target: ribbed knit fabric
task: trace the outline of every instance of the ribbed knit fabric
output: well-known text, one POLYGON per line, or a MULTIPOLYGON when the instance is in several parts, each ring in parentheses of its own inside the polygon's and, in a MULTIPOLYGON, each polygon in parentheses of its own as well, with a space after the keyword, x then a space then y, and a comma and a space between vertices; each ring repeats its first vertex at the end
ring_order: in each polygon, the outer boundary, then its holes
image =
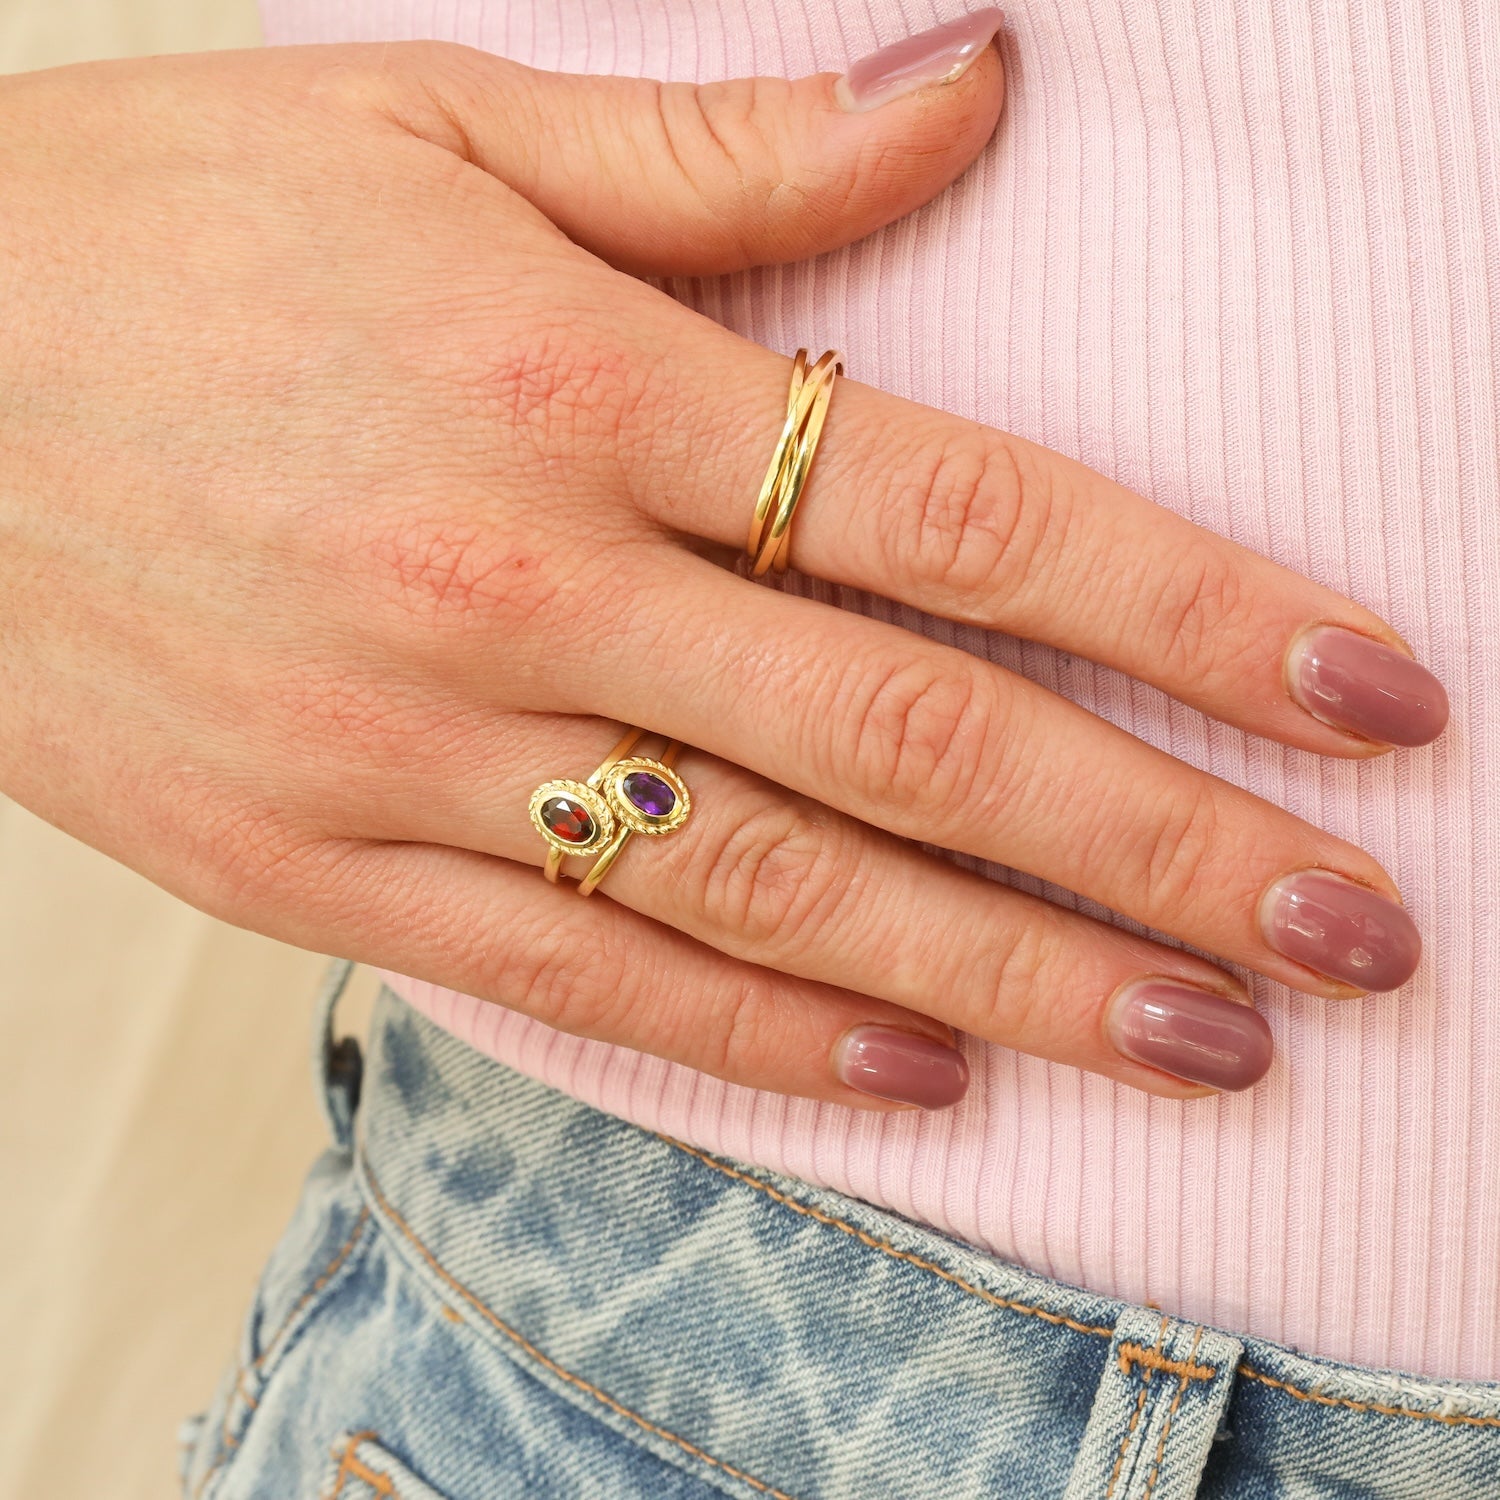
MULTIPOLYGON (((792 577, 791 588, 940 638, 1020 671, 1168 750, 1371 850, 1393 872, 1428 942, 1420 975, 1400 994, 1334 1005, 1256 984, 1280 1051, 1271 1075, 1250 1094, 1183 1106, 971 1040, 972 1092, 950 1113, 881 1117, 745 1090, 626 1050, 570 1038, 501 1008, 391 976, 401 993, 475 1046, 607 1110, 694 1143, 858 1195, 1067 1281, 1334 1357, 1443 1376, 1500 1379, 1500 841, 1500 509, 1495 376, 1500 327, 1500 5, 1484 0, 1010 0, 1003 44, 1010 87, 1002 127, 970 172, 929 206, 853 247, 793 266, 665 286, 674 297, 778 351, 837 346, 857 379, 1037 439, 1365 603, 1388 618, 1449 687, 1453 722, 1437 745, 1360 764, 1324 760, 1241 734, 1090 663, 792 577)), ((268 42, 448 37, 545 68, 694 79, 828 70, 963 9, 952 0, 263 0, 268 42)), ((987 873, 1074 905, 1074 897, 996 868, 987 873)))

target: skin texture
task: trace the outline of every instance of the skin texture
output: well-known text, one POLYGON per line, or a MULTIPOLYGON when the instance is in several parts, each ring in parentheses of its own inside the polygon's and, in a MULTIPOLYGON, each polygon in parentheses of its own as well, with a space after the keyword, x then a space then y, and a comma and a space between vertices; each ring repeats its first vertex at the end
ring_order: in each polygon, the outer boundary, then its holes
MULTIPOLYGON (((1000 60, 991 48, 957 80, 855 115, 837 108, 832 76, 693 85, 545 74, 450 43, 282 48, 63 68, 0 82, 0 789, 205 911, 284 940, 415 975, 746 1084, 876 1109, 900 1107, 848 1088, 829 1065, 850 1027, 875 1024, 946 1042, 957 1028, 1176 1098, 1206 1092, 1117 1053, 1105 1025, 1110 996, 1145 974, 1185 980, 1244 1003, 1240 981, 1201 959, 994 885, 915 849, 916 837, 1036 872, 1217 957, 1323 996, 1353 993, 1267 948, 1256 915, 1261 893, 1289 870, 1324 868, 1394 897, 1390 877, 1364 853, 1139 742, 1038 687, 928 639, 750 583, 728 571, 783 415, 790 360, 735 337, 636 278, 722 272, 804 257, 856 239, 934 196, 986 145, 1004 102, 1000 60), (537 876, 546 851, 525 816, 530 790, 555 775, 587 776, 624 721, 682 738, 694 819, 675 836, 632 847, 591 901, 537 876)), ((840 381, 793 541, 798 568, 1105 660, 1228 722, 1323 755, 1367 756, 1385 748, 1317 721, 1287 694, 1282 659, 1299 632, 1322 620, 1404 650, 1378 617, 1034 445, 845 379, 840 381)))

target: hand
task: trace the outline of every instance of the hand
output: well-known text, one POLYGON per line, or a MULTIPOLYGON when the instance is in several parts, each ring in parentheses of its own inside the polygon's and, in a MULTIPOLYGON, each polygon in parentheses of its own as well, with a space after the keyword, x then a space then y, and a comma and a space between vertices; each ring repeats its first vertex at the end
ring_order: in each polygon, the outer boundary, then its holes
MULTIPOLYGON (((24 804, 206 911, 279 938, 410 974, 750 1085, 877 1109, 952 1102, 965 1084, 950 1026, 1176 1098, 1251 1083, 1269 1063, 1269 1035, 1236 979, 1205 961, 989 882, 916 849, 917 838, 1030 871, 1228 961, 1325 997, 1403 983, 1420 946, 1386 873, 1363 852, 1148 746, 1033 684, 930 639, 749 582, 728 571, 782 419, 790 362, 694 314, 636 276, 716 273, 811 255, 862 236, 940 191, 985 145, 1002 106, 1000 57, 971 37, 962 77, 866 108, 831 76, 692 85, 546 74, 448 43, 315 47, 88 65, 0 79, 0 786, 24 804), (624 722, 682 739, 693 819, 671 838, 634 841, 593 900, 545 882, 527 796, 544 779, 588 776, 624 722)), ((792 540, 800 570, 1107 662, 1227 722, 1317 753, 1358 758, 1441 730, 1443 694, 1382 621, 1345 599, 1201 530, 1056 453, 843 378, 792 540)))

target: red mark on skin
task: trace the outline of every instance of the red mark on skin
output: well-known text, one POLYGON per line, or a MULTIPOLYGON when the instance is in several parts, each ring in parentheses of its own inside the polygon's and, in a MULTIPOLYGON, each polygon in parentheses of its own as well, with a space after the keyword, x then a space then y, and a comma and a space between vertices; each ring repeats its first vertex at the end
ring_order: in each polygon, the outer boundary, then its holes
POLYGON ((427 521, 407 517, 399 528, 373 538, 367 551, 385 579, 379 592, 393 596, 404 611, 428 626, 447 632, 512 633, 536 618, 549 604, 553 594, 541 557, 506 538, 498 528, 458 520, 427 521))

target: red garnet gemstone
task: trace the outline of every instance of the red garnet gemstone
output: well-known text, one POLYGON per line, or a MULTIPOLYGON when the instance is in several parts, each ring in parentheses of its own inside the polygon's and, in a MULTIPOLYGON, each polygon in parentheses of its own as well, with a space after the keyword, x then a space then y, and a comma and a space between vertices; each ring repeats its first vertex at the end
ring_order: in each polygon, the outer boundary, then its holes
POLYGON ((583 805, 570 797, 560 795, 549 798, 541 805, 541 817, 546 827, 557 837, 567 842, 586 845, 594 836, 596 831, 594 819, 583 805))

